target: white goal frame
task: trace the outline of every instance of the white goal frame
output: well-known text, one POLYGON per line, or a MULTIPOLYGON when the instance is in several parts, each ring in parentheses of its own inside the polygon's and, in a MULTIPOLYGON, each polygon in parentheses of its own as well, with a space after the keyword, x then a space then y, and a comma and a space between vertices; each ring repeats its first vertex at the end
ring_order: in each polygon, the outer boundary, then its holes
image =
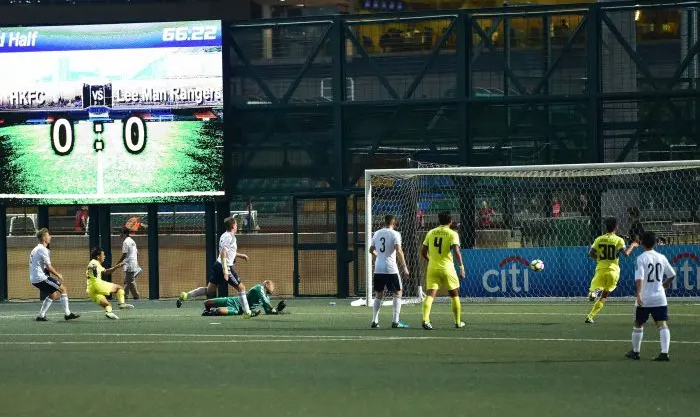
MULTIPOLYGON (((365 250, 368 251, 373 233, 372 226, 372 178, 376 176, 401 175, 455 175, 496 176, 508 176, 509 173, 520 176, 528 172, 534 173, 538 171, 570 171, 621 170, 628 170, 633 171, 650 168, 675 170, 685 168, 700 168, 700 160, 680 160, 678 161, 661 161, 639 162, 568 164, 508 166, 462 167, 414 168, 388 169, 371 169, 365 170, 365 222, 364 226, 365 242, 365 250)), ((372 281, 373 275, 373 263, 370 255, 365 263, 366 300, 359 299, 352 305, 364 305, 371 306, 373 297, 372 281)), ((616 175, 613 171, 607 175, 616 175)), ((583 173, 579 176, 587 176, 583 173)), ((685 300, 690 300, 686 296, 685 300)))

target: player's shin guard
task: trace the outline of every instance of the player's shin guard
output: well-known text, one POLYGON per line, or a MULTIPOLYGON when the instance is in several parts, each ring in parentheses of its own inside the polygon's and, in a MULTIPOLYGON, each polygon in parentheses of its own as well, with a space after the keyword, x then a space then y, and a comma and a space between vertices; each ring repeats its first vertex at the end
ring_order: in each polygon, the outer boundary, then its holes
POLYGON ((379 313, 382 303, 382 299, 378 297, 375 297, 374 299, 372 317, 372 323, 378 323, 379 321, 379 313))
POLYGON ((425 300, 423 302, 422 306, 422 310, 423 322, 428 323, 430 322, 430 314, 432 306, 434 299, 434 297, 430 296, 426 296, 425 300))
POLYGON ((244 313, 250 312, 250 309, 247 298, 247 294, 244 290, 244 292, 240 292, 239 294, 241 305, 242 308, 244 313))
POLYGON ((670 331, 668 327, 664 326, 659 328, 659 332, 661 348, 661 353, 663 353, 668 354, 670 345, 670 331))
POLYGON ((402 302, 401 300, 401 296, 394 296, 393 300, 392 309, 392 323, 399 323, 400 319, 400 314, 402 302))
POLYGON ((69 306, 69 299, 67 295, 68 294, 62 294, 60 297, 61 300, 64 308, 64 313, 65 315, 69 315, 71 314, 69 306))
POLYGON ((588 318, 592 320, 603 308, 606 300, 602 298, 601 297, 594 305, 588 316, 588 318))
POLYGON ((41 307, 39 315, 41 317, 45 317, 45 316, 51 305, 53 301, 50 297, 47 296, 44 300, 41 307))
POLYGON ((124 304, 125 302, 125 293, 124 289, 121 289, 117 290, 117 299, 119 304, 124 304))
POLYGON ((456 324, 460 324, 461 322, 461 302, 459 298, 460 297, 451 297, 451 309, 453 313, 455 322, 456 324))
POLYGON ((643 338, 643 328, 633 328, 632 337, 632 348, 633 352, 639 353, 640 351, 641 345, 643 338))

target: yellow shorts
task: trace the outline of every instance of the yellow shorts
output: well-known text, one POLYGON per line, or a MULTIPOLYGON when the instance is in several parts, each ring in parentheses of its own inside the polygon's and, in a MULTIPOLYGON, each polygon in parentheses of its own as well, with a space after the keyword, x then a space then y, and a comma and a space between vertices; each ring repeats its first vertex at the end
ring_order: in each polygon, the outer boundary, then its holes
POLYGON ((427 290, 436 290, 441 288, 445 288, 449 290, 453 290, 459 288, 459 279, 455 270, 446 270, 428 270, 427 274, 426 285, 427 290))
POLYGON ((613 270, 605 270, 601 271, 596 271, 591 281, 589 292, 593 292, 595 290, 600 288, 607 292, 611 292, 615 290, 620 276, 620 272, 613 270))
POLYGON ((94 302, 98 302, 100 296, 106 296, 110 294, 112 289, 113 284, 99 279, 92 282, 89 282, 87 287, 86 292, 89 298, 94 302))

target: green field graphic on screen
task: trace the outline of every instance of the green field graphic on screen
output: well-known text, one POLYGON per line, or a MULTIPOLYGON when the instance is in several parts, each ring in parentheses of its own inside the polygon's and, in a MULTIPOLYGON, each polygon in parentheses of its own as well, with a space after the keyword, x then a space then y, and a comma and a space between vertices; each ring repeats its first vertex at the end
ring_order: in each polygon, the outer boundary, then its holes
POLYGON ((134 203, 212 200, 223 195, 223 95, 220 21, 153 23, 24 28, 0 28, 0 65, 3 69, 0 93, 0 199, 33 204, 134 203))

